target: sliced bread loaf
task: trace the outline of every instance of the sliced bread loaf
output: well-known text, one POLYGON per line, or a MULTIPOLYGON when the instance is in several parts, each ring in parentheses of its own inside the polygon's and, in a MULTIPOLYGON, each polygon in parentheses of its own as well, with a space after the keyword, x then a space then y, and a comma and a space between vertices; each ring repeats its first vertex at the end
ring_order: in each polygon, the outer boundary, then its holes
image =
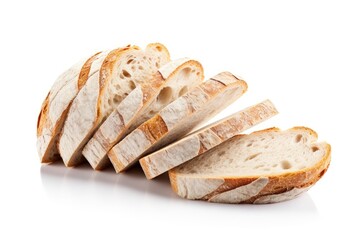
POLYGON ((228 72, 223 72, 204 82, 170 104, 163 108, 160 112, 133 131, 109 151, 109 157, 117 173, 124 170, 136 162, 139 158, 160 148, 180 138, 188 133, 195 127, 201 123, 209 119, 225 108, 241 96, 247 90, 247 86, 246 82, 236 77, 232 74, 228 72))
POLYGON ((63 128, 58 147, 61 156, 66 166, 74 166, 82 162, 82 149, 103 121, 129 93, 142 83, 148 81, 159 68, 170 60, 166 47, 160 44, 149 44, 144 51, 135 46, 129 46, 111 51, 106 57, 99 70, 89 78, 71 105, 68 115, 63 128))
POLYGON ((37 148, 40 159, 42 163, 49 163, 60 159, 57 147, 58 139, 69 109, 73 100, 86 82, 89 76, 94 74, 95 69, 98 69, 107 54, 108 53, 105 52, 101 53, 97 53, 85 61, 81 61, 59 76, 53 85, 42 105, 41 111, 38 118, 37 129, 37 148))
POLYGON ((185 58, 170 62, 166 64, 158 70, 148 82, 144 82, 129 94, 117 107, 105 121, 86 145, 83 150, 83 154, 94 169, 100 170, 110 162, 107 156, 107 152, 129 132, 153 116, 165 106, 187 92, 188 90, 200 84, 204 77, 202 65, 199 62, 185 58))
POLYGON ((268 100, 250 107, 225 118, 220 120, 201 129, 155 152, 140 159, 141 166, 147 178, 151 179, 167 171, 204 153, 210 149, 220 144, 230 138, 270 118, 278 113, 274 105, 268 100))
POLYGON ((330 163, 331 148, 329 144, 322 142, 317 142, 317 135, 313 130, 303 127, 297 127, 284 131, 274 128, 260 131, 247 135, 237 135, 205 153, 169 171, 169 176, 173 190, 183 198, 204 200, 212 202, 233 203, 272 203, 287 200, 294 198, 316 183, 325 173, 330 163))

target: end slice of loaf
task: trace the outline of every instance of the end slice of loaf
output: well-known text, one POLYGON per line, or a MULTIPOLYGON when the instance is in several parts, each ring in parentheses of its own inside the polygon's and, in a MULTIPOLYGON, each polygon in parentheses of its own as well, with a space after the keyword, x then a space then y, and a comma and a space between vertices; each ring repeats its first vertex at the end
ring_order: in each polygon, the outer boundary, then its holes
POLYGON ((211 118, 237 99, 247 90, 247 86, 246 82, 236 77, 232 74, 228 72, 223 72, 204 82, 170 104, 168 105, 152 118, 145 122, 127 136, 110 150, 108 155, 117 173, 123 171, 136 162, 139 158, 160 148, 182 137, 191 131, 195 127, 201 123, 211 118))
POLYGON ((73 101, 63 128, 58 147, 61 156, 66 166, 70 167, 81 163, 84 159, 82 156, 82 149, 100 125, 107 117, 129 93, 142 83, 147 82, 159 68, 170 60, 166 47, 161 44, 149 44, 144 51, 136 46, 129 46, 111 51, 106 57, 98 71, 88 79, 84 86, 73 101))
POLYGON ((135 89, 124 99, 104 122, 85 146, 82 153, 94 169, 99 170, 106 166, 110 162, 107 156, 108 151, 128 133, 153 116, 165 106, 187 92, 188 90, 200 84, 204 77, 202 65, 197 61, 184 58, 173 61, 166 64, 158 70, 148 82, 145 82, 135 89))
POLYGON ((303 127, 297 127, 284 131, 274 128, 260 131, 247 135, 237 135, 205 153, 169 171, 169 176, 173 190, 182 198, 204 200, 212 202, 233 203, 273 203, 292 199, 312 186, 322 177, 327 170, 330 163, 331 149, 330 145, 324 142, 317 142, 317 135, 313 130, 303 127))
POLYGON ((151 179, 165 172, 206 152, 210 149, 220 144, 230 138, 272 117, 278 113, 274 105, 268 100, 247 108, 207 126, 155 152, 140 159, 141 166, 147 178, 151 179))
POLYGON ((60 159, 57 147, 57 142, 69 109, 73 100, 86 82, 89 76, 94 74, 94 68, 91 68, 92 65, 96 65, 104 59, 106 55, 105 53, 97 53, 85 61, 81 61, 59 76, 53 85, 42 105, 41 111, 38 118, 37 129, 37 148, 41 163, 50 163, 60 159))

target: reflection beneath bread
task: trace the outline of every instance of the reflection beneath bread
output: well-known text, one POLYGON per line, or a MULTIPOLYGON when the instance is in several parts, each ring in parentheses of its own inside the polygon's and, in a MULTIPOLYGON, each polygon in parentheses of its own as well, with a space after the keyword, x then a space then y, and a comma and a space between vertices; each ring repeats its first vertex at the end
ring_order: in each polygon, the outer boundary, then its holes
POLYGON ((199 201, 192 201, 182 199, 172 192, 167 174, 164 174, 153 180, 147 180, 138 164, 126 172, 118 174, 110 167, 103 171, 94 171, 88 164, 84 164, 75 168, 67 168, 61 163, 40 166, 41 179, 44 190, 50 199, 56 201, 80 204, 81 203, 101 205, 108 204, 111 206, 118 206, 139 208, 139 206, 148 206, 154 204, 157 206, 163 202, 166 202, 167 207, 173 208, 184 207, 195 207, 199 210, 222 211, 229 214, 246 214, 249 219, 254 218, 254 220, 260 216, 266 218, 270 219, 276 215, 276 218, 283 217, 294 219, 300 215, 313 216, 317 216, 318 212, 316 206, 309 193, 303 193, 297 198, 293 200, 275 204, 254 205, 218 204, 199 201))
POLYGON ((146 179, 139 165, 133 167, 124 173, 116 174, 114 170, 110 167, 102 171, 94 171, 87 163, 74 168, 66 168, 61 162, 48 165, 42 165, 40 170, 42 185, 47 195, 51 198, 84 198, 99 199, 108 198, 110 196, 116 199, 120 196, 122 201, 124 200, 124 194, 133 195, 140 195, 144 196, 149 195, 154 195, 158 197, 177 198, 171 189, 167 174, 166 174, 155 180, 150 181, 146 179))

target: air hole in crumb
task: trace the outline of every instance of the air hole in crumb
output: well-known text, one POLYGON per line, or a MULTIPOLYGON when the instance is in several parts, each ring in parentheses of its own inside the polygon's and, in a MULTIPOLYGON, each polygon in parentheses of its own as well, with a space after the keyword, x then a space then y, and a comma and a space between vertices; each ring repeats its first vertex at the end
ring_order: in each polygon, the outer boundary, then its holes
POLYGON ((187 67, 181 70, 182 74, 187 75, 189 75, 191 72, 191 68, 189 67, 187 67))
POLYGON ((125 70, 122 70, 122 74, 126 77, 128 78, 131 77, 131 74, 125 70))
POLYGON ((286 160, 285 160, 281 162, 281 167, 285 170, 290 169, 292 166, 290 162, 286 160))
POLYGON ((155 115, 156 112, 153 110, 152 109, 149 113, 150 116, 151 114, 151 116, 155 115))
POLYGON ((267 145, 263 147, 266 149, 268 149, 270 147, 267 145))
POLYGON ((166 87, 162 89, 159 94, 157 98, 157 99, 160 103, 164 105, 170 102, 172 97, 172 89, 170 87, 166 87))
POLYGON ((266 171, 270 171, 270 168, 265 168, 262 170, 266 171))
POLYGON ((120 103, 121 99, 121 96, 116 94, 113 99, 113 102, 116 104, 120 103))
POLYGON ((316 146, 314 146, 311 148, 313 152, 315 152, 319 150, 320 149, 316 146))
POLYGON ((256 153, 258 154, 254 154, 246 158, 245 161, 248 161, 253 159, 260 155, 262 153, 256 153))
POLYGON ((218 155, 219 157, 224 155, 225 153, 225 151, 222 151, 218 153, 218 155))
POLYGON ((118 90, 122 89, 121 88, 120 85, 115 85, 115 89, 118 90))
POLYGON ((120 78, 123 79, 124 79, 124 75, 122 74, 120 74, 120 78))
POLYGON ((297 134, 299 135, 296 135, 295 140, 296 143, 299 143, 301 140, 303 136, 301 134, 297 134))
POLYGON ((200 74, 200 72, 197 72, 196 75, 199 76, 200 74))
POLYGON ((130 81, 129 84, 130 89, 133 90, 136 88, 136 85, 134 81, 130 81))
POLYGON ((141 66, 138 66, 139 71, 140 70, 143 70, 144 69, 143 66, 139 65, 141 66))
POLYGON ((156 46, 156 50, 160 52, 162 51, 162 47, 160 46, 156 46))
POLYGON ((252 143, 249 143, 245 146, 247 147, 251 147, 252 145, 252 143))
POLYGON ((156 62, 155 66, 156 64, 156 68, 160 68, 160 66, 159 62, 156 62))
POLYGON ((264 167, 264 165, 262 164, 260 165, 258 165, 254 167, 254 169, 258 169, 264 167))
POLYGON ((277 167, 279 165, 277 164, 273 164, 272 167, 277 167))
POLYGON ((134 59, 129 59, 127 62, 127 64, 131 64, 129 63, 133 62, 134 59))
POLYGON ((179 97, 183 95, 188 91, 188 87, 186 86, 184 86, 184 88, 183 86, 179 92, 179 97))

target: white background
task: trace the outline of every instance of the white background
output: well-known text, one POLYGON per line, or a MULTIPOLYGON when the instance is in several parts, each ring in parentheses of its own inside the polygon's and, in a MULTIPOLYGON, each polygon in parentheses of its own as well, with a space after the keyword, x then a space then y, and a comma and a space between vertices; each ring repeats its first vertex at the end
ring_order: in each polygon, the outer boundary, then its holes
POLYGON ((135 238, 139 237, 176 239, 192 237, 226 239, 244 239, 265 237, 271 239, 292 238, 296 239, 336 237, 359 238, 358 226, 359 208, 358 184, 359 166, 359 91, 356 86, 360 79, 360 8, 355 1, 195 1, 98 1, 13 1, 0 2, 0 45, 1 87, 0 100, 1 108, 0 239, 74 239, 135 238), (166 176, 153 181, 146 181, 140 169, 134 169, 125 174, 116 175, 111 169, 104 172, 94 172, 86 165, 73 169, 66 169, 62 164, 40 165, 36 150, 36 123, 41 104, 53 82, 60 73, 77 61, 98 51, 118 47, 130 43, 143 47, 150 42, 163 42, 169 49, 173 59, 186 56, 202 61, 207 78, 225 69, 242 76, 249 84, 248 93, 217 118, 268 98, 272 100, 281 114, 255 129, 276 126, 285 129, 300 124, 316 129, 321 140, 325 140, 332 144, 332 162, 329 170, 315 187, 298 199, 278 204, 257 206, 213 204, 180 199, 172 192, 166 176))

